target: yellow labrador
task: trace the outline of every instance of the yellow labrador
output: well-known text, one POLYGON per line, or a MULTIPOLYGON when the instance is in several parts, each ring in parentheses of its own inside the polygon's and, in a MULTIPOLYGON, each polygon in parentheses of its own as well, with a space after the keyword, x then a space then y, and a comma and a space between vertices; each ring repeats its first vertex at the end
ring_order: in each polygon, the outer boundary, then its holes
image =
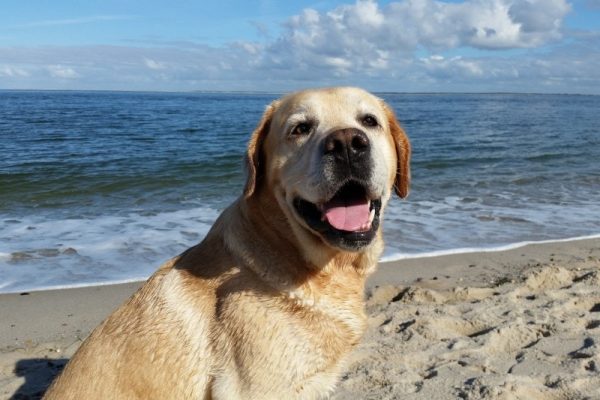
POLYGON ((47 392, 45 399, 214 399, 321 399, 330 396, 349 353, 362 337, 366 322, 362 293, 367 275, 374 270, 383 247, 380 220, 393 188, 402 199, 408 194, 410 143, 391 110, 382 100, 358 88, 327 88, 299 92, 281 98, 268 106, 248 145, 248 179, 242 196, 222 213, 204 240, 162 266, 139 291, 95 329, 47 392))

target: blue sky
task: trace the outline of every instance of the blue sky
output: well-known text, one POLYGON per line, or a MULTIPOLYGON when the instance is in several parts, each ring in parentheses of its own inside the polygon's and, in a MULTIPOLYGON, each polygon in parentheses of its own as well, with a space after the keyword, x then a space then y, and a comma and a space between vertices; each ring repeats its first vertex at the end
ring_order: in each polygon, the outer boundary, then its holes
POLYGON ((194 90, 251 90, 284 91, 311 86, 338 85, 359 85, 371 90, 434 92, 453 91, 485 92, 600 93, 600 0, 475 0, 453 1, 415 0, 345 2, 341 1, 304 2, 223 0, 218 2, 184 1, 179 2, 114 0, 87 2, 67 0, 41 1, 9 1, 4 1, 0 18, 0 89, 72 89, 181 91, 194 90))

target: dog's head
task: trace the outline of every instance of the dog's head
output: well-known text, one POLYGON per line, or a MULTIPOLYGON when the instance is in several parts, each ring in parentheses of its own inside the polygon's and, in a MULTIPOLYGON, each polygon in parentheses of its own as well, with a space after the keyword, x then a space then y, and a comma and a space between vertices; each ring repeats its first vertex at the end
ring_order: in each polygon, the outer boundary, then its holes
POLYGON ((272 191, 296 234, 302 237, 313 236, 334 248, 346 251, 360 251, 370 245, 379 232, 382 211, 390 197, 392 189, 402 198, 408 196, 410 176, 409 164, 410 146, 408 139, 396 119, 392 110, 380 99, 359 88, 327 88, 299 92, 284 97, 268 106, 261 121, 251 137, 248 148, 248 177, 244 192, 247 200, 265 190, 272 191))

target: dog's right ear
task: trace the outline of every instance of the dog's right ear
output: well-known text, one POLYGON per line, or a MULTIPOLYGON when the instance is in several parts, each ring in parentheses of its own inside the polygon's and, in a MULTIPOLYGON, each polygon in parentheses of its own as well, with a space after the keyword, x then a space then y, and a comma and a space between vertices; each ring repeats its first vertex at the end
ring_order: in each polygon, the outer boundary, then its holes
POLYGON ((267 134, 270 129, 272 118, 278 102, 274 101, 268 106, 263 114, 261 120, 252 134, 247 147, 246 160, 247 178, 244 190, 244 197, 247 198, 251 197, 260 184, 264 174, 265 161, 262 147, 267 134))
POLYGON ((408 196, 411 178, 410 175, 410 167, 411 147, 410 142, 406 134, 400 125, 392 109, 387 104, 383 103, 384 109, 387 116, 390 132, 394 141, 396 150, 397 160, 396 176, 394 184, 394 188, 396 193, 399 197, 404 199, 408 196))

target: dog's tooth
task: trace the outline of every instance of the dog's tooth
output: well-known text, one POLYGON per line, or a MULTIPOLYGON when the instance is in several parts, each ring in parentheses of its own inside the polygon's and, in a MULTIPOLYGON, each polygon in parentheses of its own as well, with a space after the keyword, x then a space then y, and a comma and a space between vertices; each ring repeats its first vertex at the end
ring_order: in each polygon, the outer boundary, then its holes
POLYGON ((374 219, 375 213, 375 209, 373 209, 370 211, 369 220, 369 226, 370 226, 374 219))
POLYGON ((321 212, 321 222, 326 221, 326 217, 324 212, 324 205, 321 203, 317 203, 316 205, 317 209, 321 212))

